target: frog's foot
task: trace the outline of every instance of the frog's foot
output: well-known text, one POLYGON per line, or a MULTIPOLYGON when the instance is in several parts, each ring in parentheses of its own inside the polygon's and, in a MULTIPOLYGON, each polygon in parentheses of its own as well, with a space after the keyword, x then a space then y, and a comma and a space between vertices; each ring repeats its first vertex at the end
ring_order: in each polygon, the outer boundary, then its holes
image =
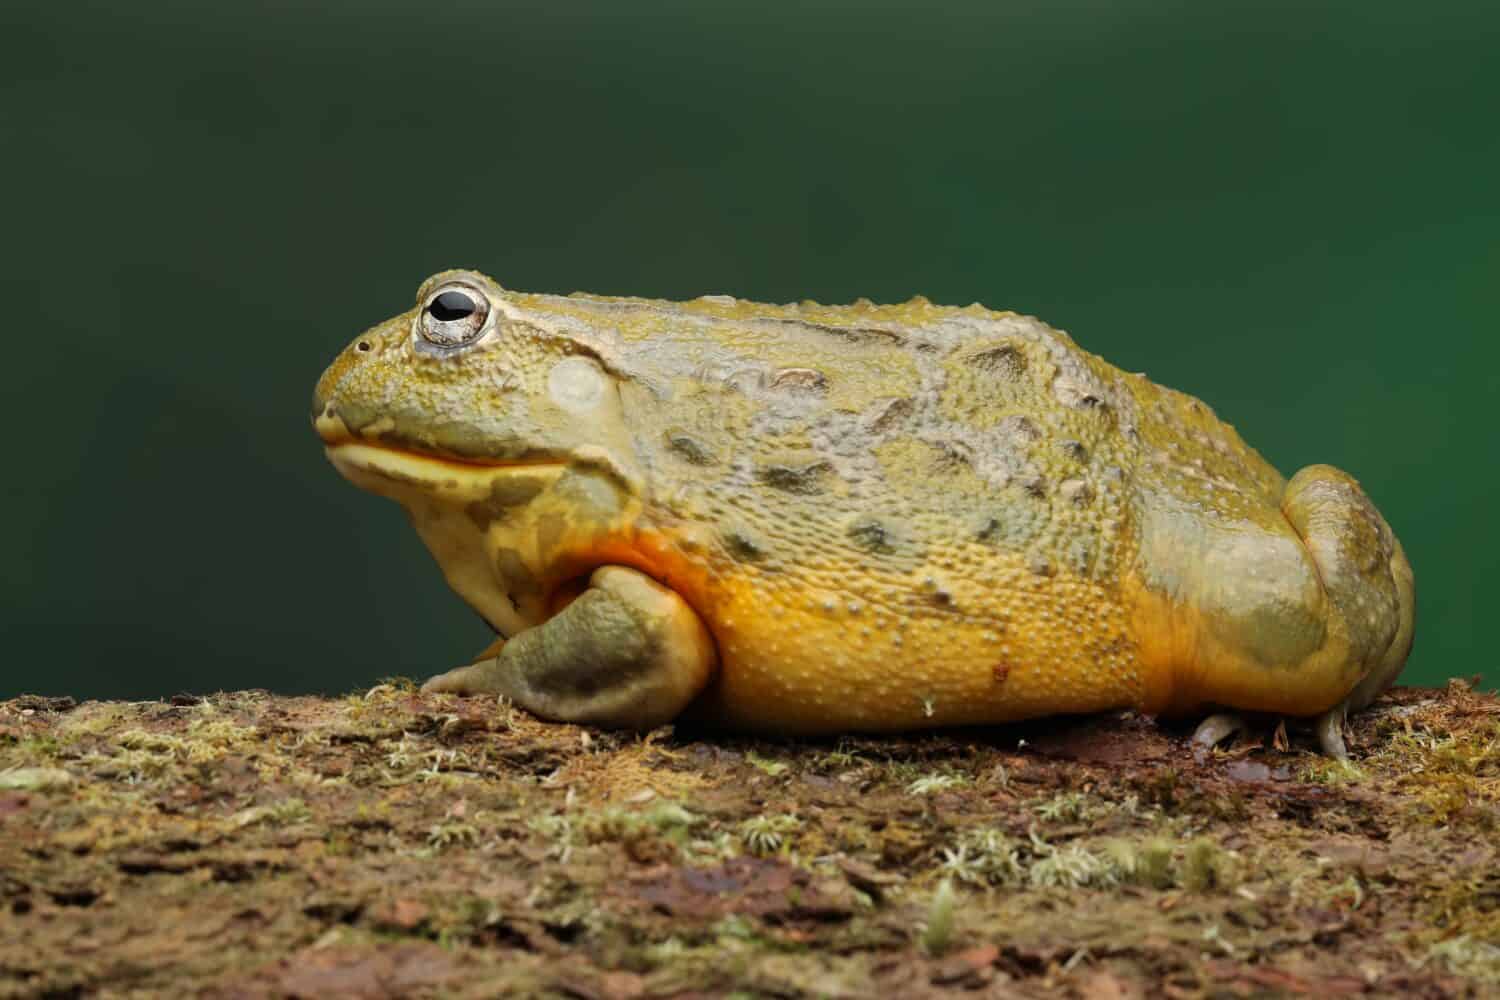
POLYGON ((1353 477, 1327 465, 1313 465, 1300 470, 1288 483, 1282 502, 1283 513, 1311 554, 1330 607, 1330 621, 1347 647, 1348 662, 1359 678, 1343 702, 1321 718, 1317 727, 1323 747, 1331 753, 1342 749, 1341 727, 1345 712, 1361 710, 1394 682, 1404 666, 1414 639, 1414 576, 1400 543, 1353 477))
MULTIPOLYGON (((1241 715, 1230 713, 1219 713, 1205 718, 1197 727, 1191 739, 1191 745, 1195 758, 1203 759, 1216 747, 1232 736, 1250 731, 1250 727, 1241 715)), ((1319 717, 1315 723, 1315 730, 1321 750, 1328 756, 1341 760, 1349 760, 1343 732, 1347 703, 1342 703, 1319 717)))
POLYGON ((490 648, 494 656, 431 678, 421 688, 427 692, 503 694, 541 718, 609 727, 647 729, 672 720, 706 686, 718 658, 713 641, 701 619, 677 594, 634 569, 608 565, 594 571, 584 592, 552 618, 490 648))
POLYGON ((1219 713, 1207 717, 1196 728, 1191 739, 1191 744, 1195 756, 1206 755, 1218 745, 1234 735, 1248 731, 1249 726, 1240 715, 1229 713, 1219 713))

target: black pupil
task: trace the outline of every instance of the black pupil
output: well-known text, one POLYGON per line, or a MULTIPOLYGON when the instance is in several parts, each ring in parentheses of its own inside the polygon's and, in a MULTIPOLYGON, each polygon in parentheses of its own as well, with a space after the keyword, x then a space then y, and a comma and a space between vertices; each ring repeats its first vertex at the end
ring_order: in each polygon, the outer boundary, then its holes
POLYGON ((473 300, 467 295, 458 291, 447 291, 436 297, 428 306, 428 313, 439 321, 447 322, 462 319, 474 313, 477 307, 473 300))

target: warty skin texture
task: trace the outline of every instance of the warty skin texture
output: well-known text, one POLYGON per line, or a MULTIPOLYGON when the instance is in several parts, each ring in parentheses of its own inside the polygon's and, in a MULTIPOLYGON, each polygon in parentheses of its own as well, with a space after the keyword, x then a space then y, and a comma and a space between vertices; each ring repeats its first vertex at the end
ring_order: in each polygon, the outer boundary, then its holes
POLYGON ((893 306, 761 305, 713 295, 687 302, 515 293, 472 271, 429 278, 412 309, 362 334, 328 368, 315 391, 314 420, 335 464, 357 484, 403 503, 454 588, 505 638, 548 621, 569 605, 599 566, 629 567, 675 594, 713 640, 703 688, 681 705, 686 714, 736 728, 786 732, 874 731, 989 722, 1126 707, 1181 716, 1221 707, 1310 717, 1362 706, 1396 677, 1412 642, 1412 575, 1394 535, 1351 477, 1317 465, 1287 481, 1199 400, 1114 368, 1036 319, 977 307, 943 308, 919 299, 893 306), (472 340, 453 342, 428 305, 456 288, 485 312, 472 340))

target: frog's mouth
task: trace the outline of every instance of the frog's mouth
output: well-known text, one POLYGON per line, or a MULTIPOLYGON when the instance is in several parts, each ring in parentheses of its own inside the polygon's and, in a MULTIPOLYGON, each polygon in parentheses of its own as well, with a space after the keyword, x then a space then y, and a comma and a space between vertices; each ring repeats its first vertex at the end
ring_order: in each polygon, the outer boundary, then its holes
POLYGON ((547 498, 567 469, 566 459, 484 464, 427 455, 359 442, 330 443, 325 452, 336 469, 358 487, 401 503, 452 588, 503 637, 509 638, 550 618, 578 571, 559 556, 562 540, 539 529, 557 504, 547 498))
POLYGON ((492 497, 496 480, 513 474, 554 479, 564 470, 566 459, 539 458, 513 461, 479 461, 432 455, 380 445, 352 441, 329 444, 324 451, 337 469, 347 477, 361 476, 357 485, 385 495, 390 491, 367 486, 364 480, 372 476, 376 481, 403 484, 420 489, 432 499, 463 504, 483 501, 492 497))

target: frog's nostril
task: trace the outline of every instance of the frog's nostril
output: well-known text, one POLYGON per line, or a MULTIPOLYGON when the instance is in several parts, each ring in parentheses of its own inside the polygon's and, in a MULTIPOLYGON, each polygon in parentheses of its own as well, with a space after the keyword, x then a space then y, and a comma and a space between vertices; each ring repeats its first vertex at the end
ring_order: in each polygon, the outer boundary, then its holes
POLYGON ((359 340, 356 345, 356 349, 360 352, 367 352, 372 349, 372 345, 367 340, 359 340))

